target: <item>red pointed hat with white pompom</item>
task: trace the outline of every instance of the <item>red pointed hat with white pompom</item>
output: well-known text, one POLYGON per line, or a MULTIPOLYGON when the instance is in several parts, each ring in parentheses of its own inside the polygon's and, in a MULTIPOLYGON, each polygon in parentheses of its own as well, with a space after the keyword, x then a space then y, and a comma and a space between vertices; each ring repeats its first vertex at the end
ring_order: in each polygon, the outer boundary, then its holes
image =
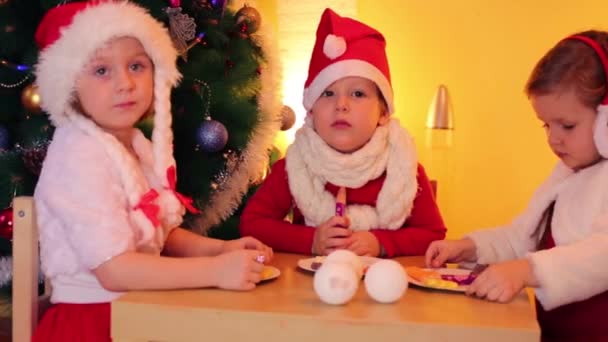
POLYGON ((350 18, 340 16, 327 7, 322 15, 317 30, 315 43, 310 62, 308 76, 305 85, 303 100, 303 104, 306 110, 310 110, 315 102, 329 85, 343 77, 356 76, 366 78, 376 83, 382 94, 387 104, 389 113, 394 113, 393 94, 390 77, 390 72, 385 50, 386 43, 383 35, 372 27, 350 18))

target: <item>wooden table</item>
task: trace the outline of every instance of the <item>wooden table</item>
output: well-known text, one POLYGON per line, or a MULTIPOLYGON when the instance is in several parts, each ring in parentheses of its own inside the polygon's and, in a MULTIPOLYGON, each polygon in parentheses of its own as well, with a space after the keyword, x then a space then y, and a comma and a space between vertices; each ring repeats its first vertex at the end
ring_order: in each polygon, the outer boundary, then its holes
MULTIPOLYGON (((410 341, 515 341, 520 342, 541 340, 533 308, 525 291, 509 304, 499 304, 468 297, 462 294, 436 291, 411 287, 399 302, 392 304, 378 304, 368 296, 362 282, 354 299, 344 306, 333 306, 322 303, 313 290, 313 274, 296 268, 297 260, 308 256, 277 253, 271 264, 281 270, 281 277, 258 285, 255 290, 247 292, 236 292, 214 289, 162 291, 134 291, 123 296, 112 304, 112 335, 114 342, 139 341, 277 341, 297 342, 336 341, 361 342, 410 341)), ((422 257, 404 257, 395 259, 406 266, 423 266, 422 257)))

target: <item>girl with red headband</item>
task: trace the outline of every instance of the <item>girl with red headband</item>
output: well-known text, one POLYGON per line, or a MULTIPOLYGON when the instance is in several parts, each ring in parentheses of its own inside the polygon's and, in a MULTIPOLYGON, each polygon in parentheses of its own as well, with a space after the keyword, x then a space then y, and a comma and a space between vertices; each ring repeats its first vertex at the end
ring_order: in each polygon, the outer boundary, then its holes
POLYGON ((541 328, 543 341, 607 341, 608 337, 605 315, 608 310, 608 272, 605 264, 608 257, 608 108, 608 32, 588 31, 565 38, 549 51, 536 65, 526 86, 526 91, 537 116, 544 126, 550 148, 560 160, 547 180, 541 185, 533 196, 526 211, 507 226, 475 232, 458 241, 440 241, 432 243, 426 253, 427 266, 438 267, 447 262, 473 262, 492 265, 479 275, 467 290, 468 294, 494 301, 507 302, 526 286, 535 288, 538 320, 541 328))

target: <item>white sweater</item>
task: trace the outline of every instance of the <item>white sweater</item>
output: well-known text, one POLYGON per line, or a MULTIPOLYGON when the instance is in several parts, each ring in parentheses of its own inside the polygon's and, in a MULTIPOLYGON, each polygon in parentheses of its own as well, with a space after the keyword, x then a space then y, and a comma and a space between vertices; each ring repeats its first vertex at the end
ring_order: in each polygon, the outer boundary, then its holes
POLYGON ((559 162, 548 179, 537 189, 530 202, 528 208, 509 225, 489 230, 480 231, 469 234, 476 246, 479 263, 492 263, 525 257, 529 259, 533 267, 533 271, 540 285, 536 290, 536 295, 546 311, 567 304, 583 300, 608 290, 608 270, 606 266, 608 259, 608 161, 604 160, 575 173, 559 162), (552 233, 557 248, 535 252, 538 241, 532 237, 544 211, 554 199, 556 201, 552 224, 552 233))
MULTIPOLYGON (((131 225, 127 211, 128 204, 118 173, 102 147, 88 135, 72 125, 65 125, 56 130, 48 151, 34 195, 40 238, 40 248, 42 269, 52 286, 51 302, 56 303, 89 303, 108 302, 118 297, 121 293, 109 291, 103 288, 91 270, 115 256, 128 251, 135 251, 138 238, 137 230, 131 225)), ((162 245, 146 245, 137 248, 137 251, 159 255, 162 245)), ((155 241, 164 241, 170 230, 165 228, 157 228, 155 241)))

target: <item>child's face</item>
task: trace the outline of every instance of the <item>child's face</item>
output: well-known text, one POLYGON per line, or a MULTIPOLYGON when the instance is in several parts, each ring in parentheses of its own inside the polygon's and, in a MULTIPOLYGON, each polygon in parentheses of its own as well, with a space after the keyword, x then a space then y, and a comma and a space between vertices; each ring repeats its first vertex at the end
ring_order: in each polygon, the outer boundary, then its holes
POLYGON ((338 80, 327 87, 311 108, 310 113, 313 117, 314 128, 318 135, 330 146, 336 150, 345 153, 351 153, 363 147, 370 139, 374 133, 377 126, 386 124, 389 119, 383 100, 380 96, 375 83, 365 78, 359 77, 346 77, 338 80))
POLYGON ((573 90, 557 91, 547 95, 531 96, 531 103, 539 119, 544 123, 550 148, 567 166, 574 170, 579 170, 595 163, 601 158, 595 145, 593 138, 594 123, 597 115, 596 110, 584 105, 578 98, 573 90))
POLYGON ((110 133, 115 134, 130 130, 150 108, 153 100, 154 72, 154 66, 138 39, 127 37, 113 39, 97 51, 91 60, 80 73, 76 81, 76 91, 79 102, 85 113, 104 130, 110 133))

